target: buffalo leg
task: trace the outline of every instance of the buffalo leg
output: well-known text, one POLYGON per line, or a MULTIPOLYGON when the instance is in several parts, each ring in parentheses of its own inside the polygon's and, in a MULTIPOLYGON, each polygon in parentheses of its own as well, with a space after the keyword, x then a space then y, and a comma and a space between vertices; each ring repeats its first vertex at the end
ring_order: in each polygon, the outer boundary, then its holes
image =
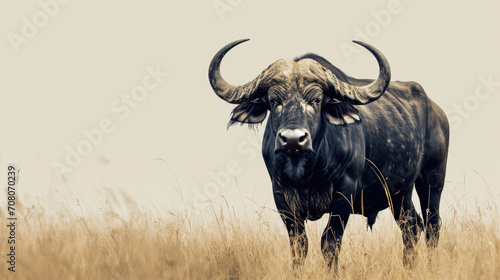
POLYGON ((352 211, 352 201, 348 200, 347 196, 337 193, 334 197, 334 208, 330 215, 328 223, 323 233, 321 240, 321 247, 323 255, 328 266, 335 269, 337 272, 338 257, 341 247, 342 238, 344 233, 345 226, 346 226, 350 215, 352 211))
POLYGON ((418 241, 419 236, 421 228, 421 218, 417 213, 413 204, 411 196, 412 192, 410 191, 404 196, 400 199, 396 199, 394 202, 394 215, 397 223, 402 231, 402 235, 404 247, 403 254, 403 262, 405 266, 409 267, 413 266, 415 256, 414 247, 418 241))
POLYGON ((444 172, 445 164, 442 164, 442 168, 438 167, 428 171, 424 170, 415 183, 417 193, 419 197, 426 233, 426 243, 428 247, 436 247, 439 239, 440 222, 439 208, 441 195, 444 183, 444 172))
POLYGON ((307 255, 308 247, 308 241, 304 225, 305 220, 299 220, 286 214, 281 214, 282 219, 285 224, 289 237, 292 255, 293 261, 293 266, 299 266, 303 264, 305 259, 307 255))

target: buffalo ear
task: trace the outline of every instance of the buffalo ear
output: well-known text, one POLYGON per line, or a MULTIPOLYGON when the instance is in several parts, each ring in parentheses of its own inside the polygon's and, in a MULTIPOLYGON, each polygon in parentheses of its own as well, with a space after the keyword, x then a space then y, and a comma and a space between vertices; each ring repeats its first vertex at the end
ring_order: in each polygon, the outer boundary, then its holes
POLYGON ((267 106, 264 100, 260 99, 249 101, 245 101, 239 105, 232 111, 231 118, 228 124, 228 128, 236 123, 247 124, 257 124, 263 122, 267 114, 267 106))
POLYGON ((355 108, 350 104, 341 102, 334 100, 330 100, 324 105, 324 110, 326 117, 331 124, 336 125, 340 125, 357 124, 361 122, 361 119, 356 108, 355 108))

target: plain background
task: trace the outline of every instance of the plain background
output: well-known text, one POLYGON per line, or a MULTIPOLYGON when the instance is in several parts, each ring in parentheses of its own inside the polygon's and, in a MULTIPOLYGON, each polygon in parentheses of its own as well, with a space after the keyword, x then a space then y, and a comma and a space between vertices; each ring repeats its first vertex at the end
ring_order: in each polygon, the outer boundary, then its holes
MULTIPOLYGON (((260 147, 264 126, 255 131, 239 126, 225 128, 233 106, 219 99, 212 91, 207 78, 208 65, 213 55, 224 45, 237 39, 252 38, 248 42, 232 50, 223 61, 222 74, 230 83, 241 84, 253 79, 268 65, 280 58, 291 58, 307 52, 319 53, 352 77, 375 78, 379 68, 370 53, 350 42, 357 38, 368 42, 383 52, 391 65, 393 80, 418 81, 431 98, 453 118, 447 180, 442 209, 461 209, 474 213, 479 206, 495 204, 500 198, 499 130, 500 54, 498 4, 492 1, 265 1, 70 1, 66 4, 45 0, 35 1, 1 1, 0 6, 0 140, 1 182, 6 182, 6 166, 14 162, 20 169, 19 194, 31 203, 48 207, 60 204, 78 208, 83 200, 86 212, 99 209, 111 193, 129 195, 141 206, 174 211, 181 209, 209 211, 210 201, 226 203, 238 213, 247 215, 263 207, 274 209, 270 180, 260 154, 260 147), (115 128, 102 139, 72 172, 59 177, 52 167, 55 162, 64 164, 68 146, 74 149, 86 139, 82 132, 97 129, 102 119, 110 119, 115 128), (141 83, 149 66, 169 73, 123 120, 110 107, 141 83), (26 21, 43 20, 44 3, 57 3, 58 7, 30 39, 22 34, 26 21), (16 50, 12 43, 12 33, 26 40, 16 50), (496 82, 488 89, 483 86, 482 79, 496 82), (347 56, 342 48, 347 46, 356 53, 347 56)), ((0 206, 7 201, 1 191, 0 206)))

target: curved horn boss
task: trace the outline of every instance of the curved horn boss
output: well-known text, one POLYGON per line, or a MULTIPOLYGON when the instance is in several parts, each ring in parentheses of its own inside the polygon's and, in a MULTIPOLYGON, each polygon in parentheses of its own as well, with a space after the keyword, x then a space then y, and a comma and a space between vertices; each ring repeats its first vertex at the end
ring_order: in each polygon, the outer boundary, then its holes
POLYGON ((374 47, 366 43, 358 41, 352 41, 364 47, 374 55, 379 65, 379 75, 377 79, 371 83, 365 86, 357 87, 339 80, 336 76, 329 71, 326 71, 328 83, 334 87, 336 93, 345 100, 353 104, 367 104, 379 98, 384 93, 390 82, 391 76, 390 66, 384 55, 374 47))
MULTIPOLYGON (((379 75, 377 79, 369 85, 357 87, 339 80, 334 74, 329 71, 325 71, 327 76, 327 82, 334 88, 336 93, 345 100, 355 104, 367 104, 379 98, 384 92, 390 82, 391 76, 390 66, 384 55, 374 47, 366 43, 358 41, 352 41, 368 49, 375 57, 379 65, 379 75)), ((220 72, 220 68, 221 62, 226 53, 236 46, 250 39, 241 39, 230 43, 219 50, 212 59, 209 68, 209 81, 215 93, 221 98, 229 103, 238 104, 244 101, 251 100, 259 97, 263 94, 258 90, 265 77, 269 75, 267 67, 257 78, 241 86, 236 86, 229 83, 224 80, 220 72)))
POLYGON ((241 39, 228 44, 217 52, 211 61, 209 68, 209 81, 214 91, 219 97, 228 102, 234 104, 238 104, 244 101, 255 99, 259 94, 259 87, 262 80, 266 76, 265 69, 256 79, 241 86, 235 86, 225 81, 221 76, 220 69, 221 62, 226 53, 236 46, 250 39, 241 39))

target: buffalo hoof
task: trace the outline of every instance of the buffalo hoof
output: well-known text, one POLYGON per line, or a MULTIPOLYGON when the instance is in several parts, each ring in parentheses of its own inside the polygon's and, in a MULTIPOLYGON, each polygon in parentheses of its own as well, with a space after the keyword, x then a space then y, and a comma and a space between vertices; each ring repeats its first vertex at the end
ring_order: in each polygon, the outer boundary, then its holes
POLYGON ((403 252, 403 264, 406 268, 411 269, 413 269, 415 266, 417 254, 416 253, 413 249, 405 249, 403 252))

